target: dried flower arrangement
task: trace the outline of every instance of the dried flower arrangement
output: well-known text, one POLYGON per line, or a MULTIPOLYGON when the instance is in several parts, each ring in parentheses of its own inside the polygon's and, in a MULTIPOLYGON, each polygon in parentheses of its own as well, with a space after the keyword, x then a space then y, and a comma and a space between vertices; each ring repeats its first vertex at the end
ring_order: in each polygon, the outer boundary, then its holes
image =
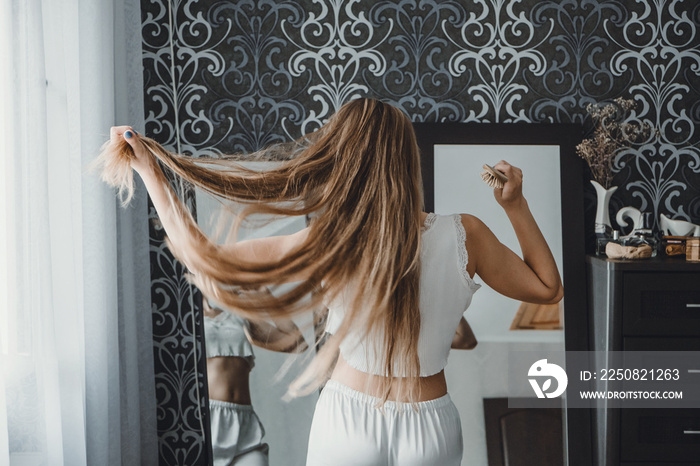
POLYGON ((601 108, 597 105, 590 104, 585 108, 591 116, 596 127, 592 137, 584 140, 576 147, 578 155, 588 163, 595 180, 606 189, 610 188, 613 177, 612 164, 614 157, 618 150, 647 139, 651 135, 652 127, 648 123, 626 122, 630 112, 637 106, 632 99, 617 98, 613 102, 601 108))

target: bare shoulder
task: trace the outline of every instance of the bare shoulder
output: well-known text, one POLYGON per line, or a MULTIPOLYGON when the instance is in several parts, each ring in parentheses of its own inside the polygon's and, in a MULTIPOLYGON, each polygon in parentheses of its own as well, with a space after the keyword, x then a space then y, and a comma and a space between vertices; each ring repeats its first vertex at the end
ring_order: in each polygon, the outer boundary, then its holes
POLYGON ((469 230, 476 228, 479 228, 479 224, 483 224, 483 222, 475 216, 470 214, 465 214, 460 214, 461 220, 466 232, 469 233, 469 230))
POLYGON ((476 216, 469 214, 460 214, 461 219, 467 238, 467 244, 471 241, 477 242, 477 243, 484 239, 484 236, 491 233, 490 229, 476 216))

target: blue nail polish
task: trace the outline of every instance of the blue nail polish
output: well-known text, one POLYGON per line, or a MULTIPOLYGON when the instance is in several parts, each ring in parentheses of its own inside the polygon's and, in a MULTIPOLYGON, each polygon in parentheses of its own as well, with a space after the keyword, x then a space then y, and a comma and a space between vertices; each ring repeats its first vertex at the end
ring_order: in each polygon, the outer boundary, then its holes
POLYGON ((127 139, 132 137, 133 136, 132 132, 127 130, 124 134, 124 135, 127 139))

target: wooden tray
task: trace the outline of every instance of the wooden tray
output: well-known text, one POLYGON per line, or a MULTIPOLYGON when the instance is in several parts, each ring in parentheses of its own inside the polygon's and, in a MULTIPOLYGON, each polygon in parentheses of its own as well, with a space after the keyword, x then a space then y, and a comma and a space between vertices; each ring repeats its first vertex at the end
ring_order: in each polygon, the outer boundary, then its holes
POLYGON ((549 330, 562 329, 560 315, 561 314, 560 303, 554 304, 535 304, 522 302, 517 311, 509 330, 549 330))

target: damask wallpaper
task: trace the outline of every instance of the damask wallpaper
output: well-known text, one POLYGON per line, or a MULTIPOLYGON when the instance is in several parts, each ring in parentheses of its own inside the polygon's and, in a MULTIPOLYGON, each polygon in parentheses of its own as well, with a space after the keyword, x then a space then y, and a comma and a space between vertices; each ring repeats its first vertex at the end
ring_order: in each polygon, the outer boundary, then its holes
MULTIPOLYGON (((623 205, 700 223, 700 2, 689 0, 600 1, 596 0, 516 0, 404 1, 332 0, 279 1, 265 0, 214 1, 142 0, 142 30, 147 134, 175 150, 194 156, 253 151, 269 144, 295 138, 320 126, 338 107, 354 97, 378 97, 401 107, 416 121, 581 123, 587 132, 592 128, 584 108, 590 103, 607 102, 619 96, 632 98, 638 103, 632 118, 660 129, 659 135, 637 148, 622 153, 617 157, 613 212, 623 205)), ((189 298, 167 252, 155 237, 152 243, 153 296, 169 296, 156 303, 154 319, 167 324, 156 338, 156 356, 165 375, 158 381, 163 408, 161 463, 174 464, 204 453, 192 406, 196 400, 194 366, 203 362, 192 354, 189 298), (174 428, 177 415, 187 420, 174 428)), ((592 189, 587 195, 589 211, 594 202, 592 189)))

